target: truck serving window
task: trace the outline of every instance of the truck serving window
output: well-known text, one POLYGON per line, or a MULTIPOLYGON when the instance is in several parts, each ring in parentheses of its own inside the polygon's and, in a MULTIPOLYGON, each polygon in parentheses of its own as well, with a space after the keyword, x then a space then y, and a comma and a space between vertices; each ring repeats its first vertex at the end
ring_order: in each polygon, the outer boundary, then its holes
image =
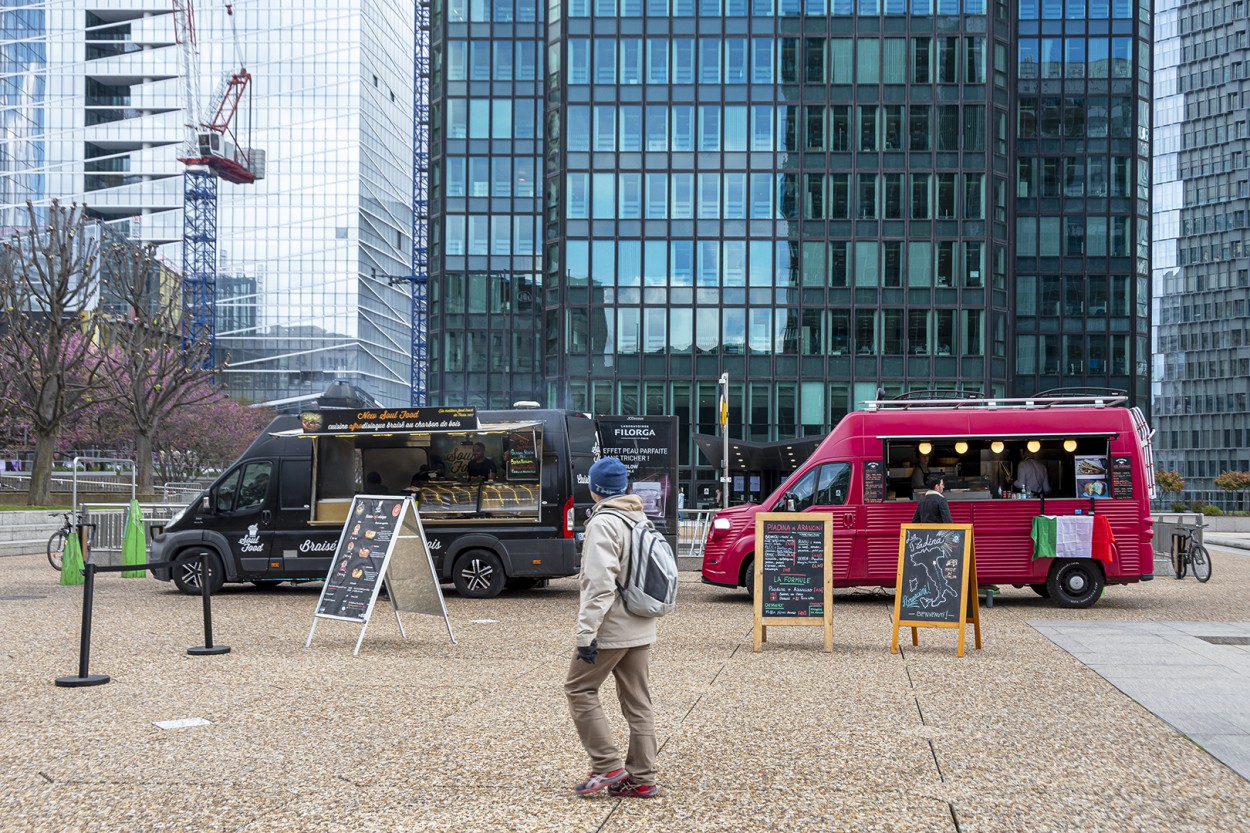
POLYGON ((948 500, 983 500, 1025 497, 1070 498, 1106 498, 1111 496, 1109 466, 1109 435, 1082 436, 1042 435, 1027 437, 1014 435, 1001 437, 936 437, 892 438, 884 443, 888 471, 887 500, 918 500, 923 493, 924 474, 942 475, 948 500))

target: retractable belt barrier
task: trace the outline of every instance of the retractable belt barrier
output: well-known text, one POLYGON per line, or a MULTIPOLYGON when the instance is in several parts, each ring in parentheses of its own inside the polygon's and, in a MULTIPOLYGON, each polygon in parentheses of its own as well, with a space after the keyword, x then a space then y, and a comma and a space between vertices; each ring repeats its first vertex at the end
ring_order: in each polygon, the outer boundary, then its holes
MULTIPOLYGON (((99 685, 110 682, 111 678, 106 674, 88 674, 95 573, 100 572, 120 572, 131 570, 173 567, 176 562, 171 561, 109 566, 103 566, 88 562, 84 565, 83 606, 80 645, 80 655, 78 676, 56 677, 55 684, 62 687, 79 687, 99 685)), ((208 553, 201 553, 199 557, 200 563, 200 582, 202 593, 205 642, 204 646, 188 647, 186 653, 192 655, 213 655, 227 653, 231 650, 229 646, 213 644, 212 636, 211 608, 208 575, 208 553)))

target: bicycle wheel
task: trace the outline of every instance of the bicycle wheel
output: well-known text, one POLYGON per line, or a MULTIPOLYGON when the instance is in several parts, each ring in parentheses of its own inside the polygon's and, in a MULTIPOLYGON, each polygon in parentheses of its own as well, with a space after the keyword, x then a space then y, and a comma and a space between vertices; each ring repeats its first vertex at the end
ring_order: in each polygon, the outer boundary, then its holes
POLYGON ((1191 569, 1195 578, 1200 582, 1204 583, 1210 580, 1212 567, 1209 553, 1203 545, 1199 544, 1194 544, 1191 549, 1190 554, 1191 569))
POLYGON ((1186 573, 1186 553, 1179 548, 1172 553, 1172 565, 1177 579, 1182 579, 1186 573))
POLYGON ((50 536, 47 546, 47 558, 52 567, 59 572, 62 568, 62 557, 67 537, 64 530, 57 530, 50 536))

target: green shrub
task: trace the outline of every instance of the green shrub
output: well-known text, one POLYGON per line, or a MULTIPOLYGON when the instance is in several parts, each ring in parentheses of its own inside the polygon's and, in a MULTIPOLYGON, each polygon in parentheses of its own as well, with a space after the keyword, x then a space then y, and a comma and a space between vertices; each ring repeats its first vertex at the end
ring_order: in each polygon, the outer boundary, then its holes
POLYGON ((1173 501, 1171 505, 1171 511, 1179 513, 1189 511, 1190 507, 1185 501, 1173 501))
POLYGON ((1224 514, 1222 510, 1215 506, 1211 505, 1209 505, 1202 507, 1201 512, 1207 516, 1221 516, 1224 514))

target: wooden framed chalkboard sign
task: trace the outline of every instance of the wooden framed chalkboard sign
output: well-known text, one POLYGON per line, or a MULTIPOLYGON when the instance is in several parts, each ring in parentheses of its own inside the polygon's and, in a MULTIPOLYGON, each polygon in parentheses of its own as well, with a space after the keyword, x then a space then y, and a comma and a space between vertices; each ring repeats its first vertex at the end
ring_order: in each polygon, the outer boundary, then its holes
POLYGON ((754 651, 759 652, 767 638, 767 626, 816 626, 824 628, 823 651, 832 652, 832 539, 833 517, 831 513, 758 513, 756 519, 754 593, 754 651))
POLYGON ((905 524, 901 526, 891 651, 897 654, 900 626, 911 627, 913 645, 918 645, 918 627, 958 628, 957 656, 964 656, 966 623, 973 623, 976 649, 981 649, 977 584, 972 525, 964 524, 905 524))

